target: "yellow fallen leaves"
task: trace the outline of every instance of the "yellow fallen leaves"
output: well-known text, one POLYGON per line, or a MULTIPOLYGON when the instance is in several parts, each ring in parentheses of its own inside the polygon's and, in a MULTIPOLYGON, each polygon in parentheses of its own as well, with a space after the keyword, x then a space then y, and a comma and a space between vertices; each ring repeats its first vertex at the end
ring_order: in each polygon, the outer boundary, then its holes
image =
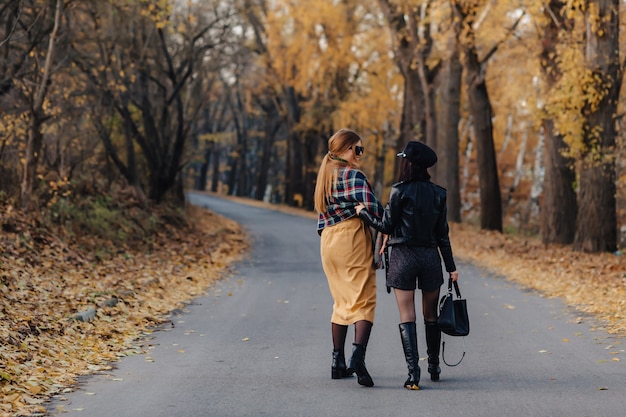
POLYGON ((26 218, 16 218, 17 214, 0 211, 0 224, 16 224, 15 233, 0 233, 0 415, 25 415, 44 412, 42 404, 45 399, 72 385, 78 376, 109 369, 111 361, 146 350, 142 339, 167 320, 167 313, 183 306, 190 299, 200 295, 226 271, 227 266, 241 257, 247 246, 243 231, 232 221, 200 209, 194 209, 191 214, 199 222, 195 228, 164 229, 161 236, 155 236, 151 251, 144 253, 144 248, 127 248, 109 259, 92 259, 90 253, 82 253, 53 236, 38 236, 34 224, 31 228, 26 218), (90 312, 90 321, 67 320, 80 312, 90 312), (117 301, 111 302, 113 295, 117 301))
POLYGON ((545 245, 537 239, 506 235, 495 232, 479 231, 471 225, 452 223, 450 235, 455 256, 464 259, 518 283, 524 287, 536 289, 547 297, 562 297, 566 303, 585 313, 590 313, 601 320, 609 333, 626 335, 626 255, 619 256, 609 253, 591 254, 574 252, 570 246, 556 245, 545 245))

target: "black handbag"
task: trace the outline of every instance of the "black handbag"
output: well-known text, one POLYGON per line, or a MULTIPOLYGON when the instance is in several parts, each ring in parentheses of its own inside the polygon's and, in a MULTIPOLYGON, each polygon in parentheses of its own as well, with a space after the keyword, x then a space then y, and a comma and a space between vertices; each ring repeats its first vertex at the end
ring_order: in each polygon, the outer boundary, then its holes
MULTIPOLYGON (((470 331, 466 300, 461 298, 460 290, 457 282, 453 282, 452 278, 449 278, 448 285, 448 292, 441 298, 439 306, 439 315, 437 324, 442 333, 452 336, 467 336, 470 331), (452 291, 453 283, 457 297, 455 300, 452 291)), ((465 344, 463 339, 464 350, 460 360, 454 364, 448 363, 445 359, 445 340, 442 344, 442 358, 444 363, 449 366, 456 366, 460 364, 465 355, 465 344)))
POLYGON ((457 282, 453 282, 452 278, 449 278, 448 285, 448 292, 441 298, 439 306, 439 316, 437 322, 438 327, 442 332, 451 336, 467 336, 470 330, 468 313, 466 300, 461 298, 460 290, 457 282), (457 297, 455 300, 452 291, 453 284, 457 297))

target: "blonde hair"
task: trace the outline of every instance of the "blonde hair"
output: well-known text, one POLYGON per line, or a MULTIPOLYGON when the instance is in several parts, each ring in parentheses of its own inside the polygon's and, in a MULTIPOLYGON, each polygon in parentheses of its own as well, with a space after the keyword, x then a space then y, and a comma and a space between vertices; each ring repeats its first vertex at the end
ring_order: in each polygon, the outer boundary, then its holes
POLYGON ((319 169, 315 188, 314 199, 315 210, 319 213, 324 213, 326 209, 333 190, 337 181, 338 171, 340 167, 345 166, 359 167, 346 161, 338 157, 361 140, 361 137, 355 132, 349 129, 344 129, 339 130, 328 139, 328 153, 324 156, 319 169))

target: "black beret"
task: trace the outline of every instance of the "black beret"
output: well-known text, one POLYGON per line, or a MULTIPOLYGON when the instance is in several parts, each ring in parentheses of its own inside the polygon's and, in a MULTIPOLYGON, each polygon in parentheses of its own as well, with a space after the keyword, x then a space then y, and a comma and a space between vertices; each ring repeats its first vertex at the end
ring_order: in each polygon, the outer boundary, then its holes
POLYGON ((422 142, 416 141, 409 141, 406 145, 403 151, 397 154, 398 157, 406 158, 414 165, 426 168, 433 166, 437 161, 437 156, 433 149, 432 149, 422 142))

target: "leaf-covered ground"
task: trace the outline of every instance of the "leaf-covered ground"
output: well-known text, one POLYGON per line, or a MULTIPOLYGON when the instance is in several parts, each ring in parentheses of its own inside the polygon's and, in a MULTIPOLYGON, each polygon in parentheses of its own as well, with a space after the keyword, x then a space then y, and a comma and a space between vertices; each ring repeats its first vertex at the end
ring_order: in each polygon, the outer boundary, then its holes
POLYGON ((125 356, 142 352, 141 336, 148 334, 167 321, 167 313, 181 307, 192 298, 200 295, 216 280, 228 273, 228 266, 243 255, 247 246, 242 230, 232 221, 200 209, 192 209, 193 226, 182 219, 155 216, 152 221, 159 222, 159 232, 151 236, 144 246, 128 245, 107 256, 86 251, 81 248, 98 246, 93 237, 88 236, 66 244, 38 222, 27 218, 9 207, 1 207, 0 218, 0 353, 0 416, 42 415, 45 411, 42 405, 48 397, 70 389, 78 376, 111 368, 111 362, 125 356))
POLYGON ((626 332, 626 255, 618 255, 610 253, 590 254, 572 251, 571 246, 555 245, 545 245, 536 239, 505 235, 494 232, 479 231, 475 228, 464 224, 451 224, 451 238, 456 255, 461 258, 468 260, 525 287, 537 290, 543 295, 549 297, 562 297, 564 302, 580 311, 595 316, 608 333, 624 336, 626 332))
MULTIPOLYGON (((75 238, 68 244, 36 222, 2 206, 0 244, 0 416, 44 415, 43 403, 51 396, 71 390, 78 376, 109 369, 112 362, 122 357, 143 352, 141 338, 168 321, 168 313, 199 295, 229 271, 228 267, 245 254, 247 240, 242 230, 232 221, 201 209, 192 209, 186 221, 163 221, 160 231, 143 246, 131 245, 106 256, 95 256, 84 248, 91 246, 75 238)), ((581 311, 595 316, 607 332, 622 336, 626 334, 626 257, 609 254, 590 255, 574 252, 568 247, 553 245, 545 246, 536 240, 480 231, 470 226, 451 224, 451 235, 455 255, 529 288, 535 288, 548 297, 557 296, 581 311)), ((312 219, 313 213, 244 200, 248 204, 299 213, 312 219)))

